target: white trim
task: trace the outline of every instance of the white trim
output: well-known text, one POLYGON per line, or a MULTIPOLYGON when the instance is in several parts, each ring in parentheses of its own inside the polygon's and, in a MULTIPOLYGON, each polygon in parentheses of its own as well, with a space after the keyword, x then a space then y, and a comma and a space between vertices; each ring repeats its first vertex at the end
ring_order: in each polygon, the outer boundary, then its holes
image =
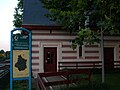
POLYGON ((117 59, 117 55, 116 57, 117 53, 117 48, 118 48, 116 44, 112 44, 114 45, 111 44, 109 45, 104 45, 104 48, 107 47, 105 48, 109 47, 114 48, 114 53, 113 51, 114 56, 114 60, 112 61, 116 61, 117 59))
POLYGON ((40 63, 39 61, 40 69, 39 67, 40 71, 40 72, 44 72, 44 47, 56 47, 57 49, 57 71, 58 69, 58 63, 61 59, 62 58, 61 53, 62 53, 61 48, 61 43, 59 42, 60 43, 56 42, 57 43, 53 42, 46 42, 48 43, 44 42, 40 42, 39 45, 39 49, 40 47, 39 52, 39 57, 40 63))

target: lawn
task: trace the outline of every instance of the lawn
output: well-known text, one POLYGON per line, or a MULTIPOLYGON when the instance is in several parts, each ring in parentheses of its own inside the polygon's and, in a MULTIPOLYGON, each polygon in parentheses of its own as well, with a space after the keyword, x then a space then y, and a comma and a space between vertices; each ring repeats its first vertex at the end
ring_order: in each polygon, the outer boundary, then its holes
MULTIPOLYGON (((28 87, 28 80, 24 80, 20 81, 19 79, 19 81, 15 80, 14 82, 13 80, 13 90, 29 90, 28 87)), ((5 90, 11 90, 8 88, 10 88, 9 84, 5 90)), ((36 90, 34 86, 33 85, 31 90, 36 90)))
POLYGON ((112 72, 114 71, 107 73, 105 75, 105 83, 101 83, 102 81, 101 82, 102 78, 101 80, 101 74, 99 73, 93 73, 91 78, 91 82, 90 83, 86 81, 82 81, 77 83, 76 86, 66 87, 60 89, 63 90, 120 90, 120 71, 114 72, 116 71, 112 72))

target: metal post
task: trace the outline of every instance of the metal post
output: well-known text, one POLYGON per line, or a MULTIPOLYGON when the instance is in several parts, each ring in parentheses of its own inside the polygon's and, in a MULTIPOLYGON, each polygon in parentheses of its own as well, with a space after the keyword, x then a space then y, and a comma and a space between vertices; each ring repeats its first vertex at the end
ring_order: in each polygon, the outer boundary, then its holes
POLYGON ((105 81, 104 77, 105 77, 104 62, 104 39, 102 27, 101 28, 101 55, 102 67, 102 83, 106 82, 105 81))
POLYGON ((12 62, 13 64, 12 57, 13 59, 12 46, 12 31, 11 33, 11 40, 9 41, 11 41, 10 54, 10 90, 13 90, 13 70, 12 65, 13 67, 12 62))
POLYGON ((32 39, 31 32, 29 32, 29 52, 30 50, 29 55, 30 55, 29 58, 30 62, 29 60, 29 90, 32 90, 32 85, 31 87, 32 83, 32 60, 31 59, 32 55, 31 50, 32 52, 32 47, 31 42, 32 44, 32 39))

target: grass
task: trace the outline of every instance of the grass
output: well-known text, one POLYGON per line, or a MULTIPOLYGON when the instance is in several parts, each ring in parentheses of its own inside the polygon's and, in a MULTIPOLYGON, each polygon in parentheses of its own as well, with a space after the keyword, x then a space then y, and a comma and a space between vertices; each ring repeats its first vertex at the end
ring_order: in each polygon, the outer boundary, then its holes
MULTIPOLYGON (((120 71, 115 71, 113 72, 114 71, 105 73, 105 83, 100 83, 102 82, 101 79, 102 81, 101 76, 101 72, 96 73, 96 72, 93 73, 91 77, 91 83, 90 83, 87 81, 82 81, 77 83, 76 86, 72 86, 66 87, 61 88, 61 90, 120 90, 120 71)), ((28 90, 28 85, 27 83, 29 82, 25 81, 14 81, 13 84, 14 89, 12 90, 28 90)), ((9 82, 8 85, 6 89, 3 90, 9 90, 9 82)), ((79 75, 75 76, 70 78, 75 78, 77 77, 78 79, 79 75)), ((36 90, 33 86, 32 90, 36 90)))
POLYGON ((0 90, 5 90, 7 85, 8 85, 9 81, 9 73, 7 74, 1 78, 0 79, 0 90))
MULTIPOLYGON (((120 71, 114 72, 116 71, 112 72, 114 71, 110 72, 109 71, 106 75, 105 73, 105 83, 102 83, 101 79, 102 81, 101 74, 99 73, 94 73, 91 78, 91 83, 90 83, 87 81, 82 81, 77 83, 76 86, 72 86, 66 87, 61 88, 61 90, 120 90, 120 71)), ((78 75, 77 76, 78 78, 78 75)))
POLYGON ((23 80, 21 81, 13 81, 13 90, 28 90, 28 80, 23 80))
MULTIPOLYGON (((29 90, 28 85, 28 80, 17 80, 19 81, 16 80, 14 81, 13 82, 13 90, 29 90)), ((11 90, 8 88, 10 88, 9 84, 8 84, 5 90, 11 90)), ((33 88, 30 90, 36 90, 35 87, 31 87, 33 88)))

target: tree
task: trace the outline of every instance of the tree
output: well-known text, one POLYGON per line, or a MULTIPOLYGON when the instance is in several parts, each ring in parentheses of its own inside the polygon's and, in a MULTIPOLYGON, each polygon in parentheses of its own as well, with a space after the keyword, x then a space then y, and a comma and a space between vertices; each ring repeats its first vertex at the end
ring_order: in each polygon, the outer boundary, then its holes
POLYGON ((5 53, 6 59, 10 59, 10 51, 6 51, 5 53))
POLYGON ((4 50, 0 50, 0 59, 3 60, 5 56, 5 54, 4 50))
POLYGON ((4 55, 0 53, 0 60, 3 60, 4 59, 4 55))
POLYGON ((73 48, 77 48, 76 47, 77 44, 82 45, 85 43, 86 44, 93 44, 100 41, 98 36, 100 35, 100 31, 101 27, 103 31, 104 32, 110 35, 113 34, 118 33, 118 32, 120 28, 120 0, 84 0, 41 0, 41 1, 44 5, 44 7, 48 9, 50 13, 46 14, 46 15, 50 20, 54 21, 59 25, 63 26, 64 29, 69 31, 71 34, 76 32, 77 33, 77 37, 72 41, 73 45, 72 43, 73 48))
POLYGON ((0 50, 1 55, 2 54, 5 54, 5 51, 4 50, 0 50))
POLYGON ((18 0, 18 3, 16 9, 15 7, 14 18, 13 23, 15 27, 21 27, 22 26, 23 16, 23 0, 18 0))

